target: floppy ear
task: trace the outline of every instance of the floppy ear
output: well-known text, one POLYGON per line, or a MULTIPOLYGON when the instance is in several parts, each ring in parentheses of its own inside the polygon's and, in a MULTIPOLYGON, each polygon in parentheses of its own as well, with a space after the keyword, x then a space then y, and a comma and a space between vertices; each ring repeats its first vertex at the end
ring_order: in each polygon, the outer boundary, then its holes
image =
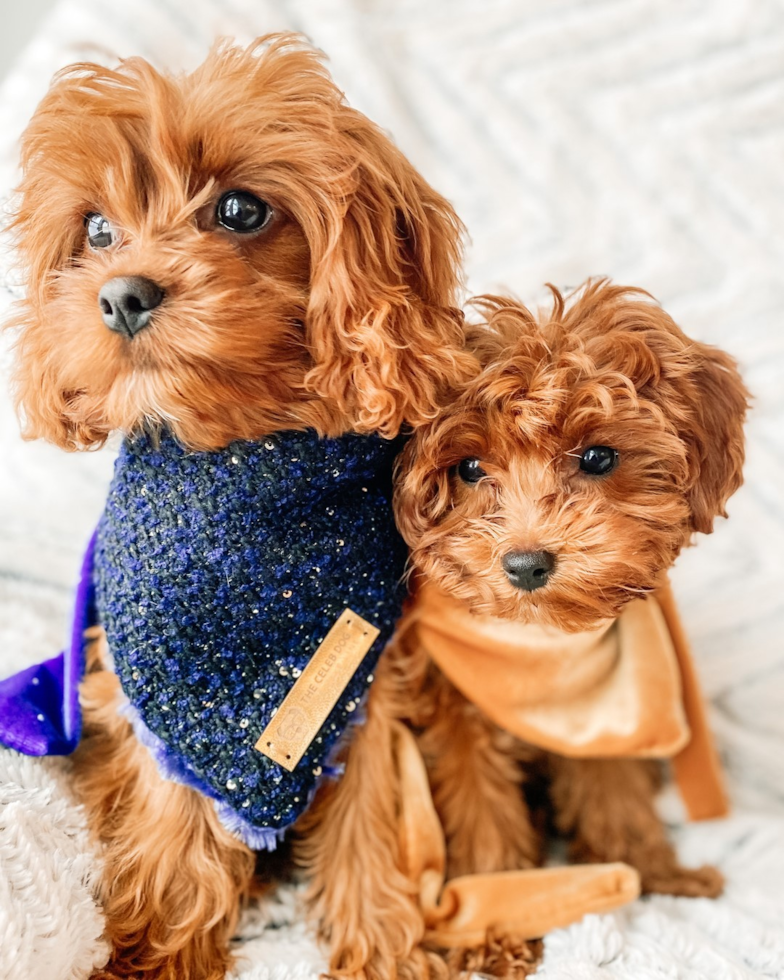
POLYGON ((56 382, 51 353, 53 343, 44 327, 46 315, 43 311, 57 281, 57 273, 69 266, 76 245, 85 232, 81 215, 74 212, 73 193, 62 189, 68 180, 77 185, 87 175, 74 172, 73 158, 63 153, 63 148, 74 142, 75 121, 90 98, 85 93, 89 85, 113 84, 117 74, 96 65, 82 64, 61 69, 38 106, 21 139, 22 179, 18 187, 15 209, 7 229, 14 234, 16 251, 24 271, 25 296, 15 304, 14 312, 3 326, 16 334, 12 387, 24 439, 43 438, 69 451, 104 443, 109 431, 78 415, 79 392, 63 393, 56 382))
POLYGON ((749 397, 733 358, 717 348, 699 344, 698 349, 699 362, 693 377, 697 394, 691 431, 685 435, 689 450, 692 484, 689 496, 694 531, 711 533, 715 516, 726 516, 725 503, 742 483, 742 468, 744 460, 744 443, 743 428, 749 397))
POLYGON ((473 360, 464 353, 462 313, 456 308, 460 269, 462 227, 451 206, 426 183, 403 156, 373 124, 354 113, 350 127, 342 133, 349 185, 336 212, 322 217, 329 223, 320 245, 311 240, 312 268, 311 296, 305 323, 314 363, 306 384, 321 396, 333 400, 351 419, 358 431, 374 431, 393 437, 404 422, 415 426, 432 417, 446 393, 468 374, 473 360))

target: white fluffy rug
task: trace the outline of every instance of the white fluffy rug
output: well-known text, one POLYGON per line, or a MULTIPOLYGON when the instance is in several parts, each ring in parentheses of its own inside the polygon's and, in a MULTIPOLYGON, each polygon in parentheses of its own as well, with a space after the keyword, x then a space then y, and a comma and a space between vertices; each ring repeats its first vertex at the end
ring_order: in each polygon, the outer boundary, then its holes
MULTIPOLYGON (((755 398, 746 486, 731 503, 731 519, 679 561, 674 578, 707 691, 736 806, 734 817, 714 824, 682 826, 676 799, 664 799, 684 861, 719 863, 728 878, 727 894, 717 902, 653 898, 615 915, 593 917, 548 937, 541 976, 547 980, 745 980, 784 977, 784 308, 784 7, 772 0, 295 0, 63 0, 0 90, 0 192, 13 186, 16 137, 56 67, 78 58, 141 54, 166 66, 193 66, 217 33, 249 38, 277 27, 302 29, 329 53, 335 74, 353 102, 388 129, 429 179, 453 200, 471 230, 470 285, 477 291, 504 285, 535 301, 545 280, 568 286, 598 272, 650 289, 693 335, 720 344, 739 356, 755 398)), ((80 980, 102 962, 101 919, 92 897, 98 864, 86 845, 82 816, 67 797, 67 764, 29 760, 0 749, 0 980, 80 980)), ((80 554, 101 509, 112 453, 70 456, 43 445, 21 443, 5 392, 0 414, 0 674, 11 672, 60 648, 80 554)), ((288 894, 244 919, 238 944, 241 980, 313 980, 325 965, 288 894)), ((11 301, 12 277, 3 270, 0 316, 11 301)))

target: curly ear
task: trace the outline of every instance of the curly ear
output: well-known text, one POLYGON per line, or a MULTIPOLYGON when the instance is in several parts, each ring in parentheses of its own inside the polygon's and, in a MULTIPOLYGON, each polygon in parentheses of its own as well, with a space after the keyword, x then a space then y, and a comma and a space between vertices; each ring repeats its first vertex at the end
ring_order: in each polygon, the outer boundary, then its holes
POLYGON ((715 516, 726 516, 725 503, 742 483, 742 468, 744 460, 744 444, 743 425, 747 411, 749 394, 740 376, 737 364, 731 356, 716 348, 701 344, 697 346, 699 361, 693 376, 697 396, 692 419, 692 428, 685 438, 689 445, 692 485, 689 496, 694 531, 711 533, 715 516))
POLYGON ((360 431, 374 431, 392 437, 404 422, 415 426, 434 415, 445 394, 471 371, 472 359, 464 352, 463 318, 456 306, 460 272, 462 226, 448 202, 432 189, 374 124, 345 107, 350 123, 341 135, 347 170, 334 179, 346 189, 337 195, 341 205, 320 218, 328 225, 315 240, 311 236, 312 282, 306 325, 314 364, 306 384, 321 396, 333 400, 360 431))
POLYGON ((436 523, 447 507, 447 476, 428 460, 423 458, 421 450, 424 437, 422 433, 427 430, 421 430, 411 437, 396 462, 393 501, 393 508, 398 529, 409 548, 416 549, 425 535, 436 523))
POLYGON ((480 446, 482 437, 481 430, 474 425, 475 416, 455 408, 439 417, 435 422, 421 427, 409 438, 396 463, 393 508, 398 529, 415 557, 440 537, 442 524, 452 511, 453 493, 451 474, 455 465, 463 455, 471 455, 473 445, 480 446))

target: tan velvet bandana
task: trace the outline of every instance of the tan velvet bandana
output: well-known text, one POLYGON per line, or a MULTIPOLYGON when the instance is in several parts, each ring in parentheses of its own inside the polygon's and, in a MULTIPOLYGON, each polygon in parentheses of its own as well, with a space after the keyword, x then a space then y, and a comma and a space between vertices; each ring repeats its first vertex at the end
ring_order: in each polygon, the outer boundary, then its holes
MULTIPOLYGON (((633 602, 616 622, 579 636, 521 627, 504 621, 471 616, 462 607, 429 587, 421 590, 405 626, 419 630, 419 638, 451 681, 496 723, 526 741, 565 755, 671 757, 678 785, 692 820, 721 816, 728 811, 720 771, 689 649, 668 585, 646 601, 633 602)), ((440 946, 471 946, 483 941, 489 929, 531 939, 581 919, 584 914, 607 912, 637 898, 641 887, 637 871, 623 863, 556 867, 463 876, 445 882, 445 841, 429 790, 425 767, 412 733, 399 722, 393 728, 395 762, 401 786, 400 841, 402 868, 414 885, 426 924, 426 939, 440 946)))
POLYGON ((704 708, 690 654, 668 586, 649 599, 631 601, 619 618, 590 633, 570 634, 549 628, 472 615, 462 605, 427 585, 418 594, 410 622, 434 661, 460 691, 498 725, 526 742, 569 757, 630 757, 673 758, 679 785, 691 817, 696 819, 725 814, 726 806, 718 762, 705 719, 704 708))

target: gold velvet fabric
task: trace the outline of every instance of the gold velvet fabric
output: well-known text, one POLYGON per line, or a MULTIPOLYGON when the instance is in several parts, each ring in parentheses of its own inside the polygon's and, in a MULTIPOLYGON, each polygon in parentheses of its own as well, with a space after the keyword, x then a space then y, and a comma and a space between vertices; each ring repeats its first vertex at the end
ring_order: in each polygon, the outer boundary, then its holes
MULTIPOLYGON (((566 756, 671 758, 679 788, 692 820, 726 815, 727 805, 718 758, 707 723, 705 709, 691 655, 669 586, 665 584, 653 597, 631 602, 620 617, 589 633, 572 634, 475 615, 428 585, 421 589, 406 622, 450 680, 496 724, 529 743, 566 756)), ((444 883, 445 843, 430 793, 424 765, 411 732, 400 723, 395 727, 396 757, 401 783, 401 849, 405 871, 416 885, 430 940, 440 946, 471 946, 482 942, 490 929, 529 939, 578 920, 585 914, 608 911, 638 897, 640 888, 638 872, 623 863, 570 866, 462 876, 444 883)))

